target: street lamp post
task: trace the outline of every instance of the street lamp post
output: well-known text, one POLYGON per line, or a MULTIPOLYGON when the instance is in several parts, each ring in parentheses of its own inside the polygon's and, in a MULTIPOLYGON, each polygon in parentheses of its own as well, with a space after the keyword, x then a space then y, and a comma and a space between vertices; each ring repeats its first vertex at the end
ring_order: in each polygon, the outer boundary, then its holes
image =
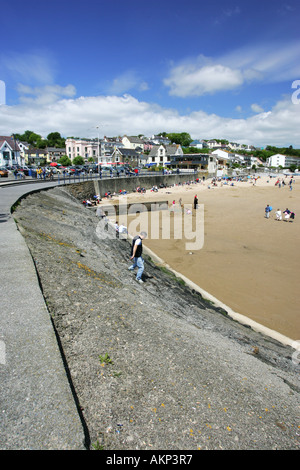
POLYGON ((96 126, 97 130, 97 155, 96 153, 97 158, 97 162, 99 165, 99 126, 96 126))

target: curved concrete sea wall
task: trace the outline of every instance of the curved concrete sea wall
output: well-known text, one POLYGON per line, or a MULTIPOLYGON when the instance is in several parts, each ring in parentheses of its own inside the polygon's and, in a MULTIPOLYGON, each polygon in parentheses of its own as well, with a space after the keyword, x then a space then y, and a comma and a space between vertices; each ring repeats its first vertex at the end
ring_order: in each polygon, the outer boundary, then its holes
POLYGON ((90 445, 107 450, 254 449, 298 449, 299 367, 293 361, 293 351, 288 347, 235 321, 222 309, 208 301, 190 286, 164 267, 160 267, 145 254, 144 284, 136 283, 135 274, 129 271, 130 241, 105 237, 94 210, 87 209, 72 194, 76 189, 67 185, 33 194, 22 200, 14 214, 20 231, 28 246, 37 270, 42 292, 59 338, 74 389, 88 433, 90 445))

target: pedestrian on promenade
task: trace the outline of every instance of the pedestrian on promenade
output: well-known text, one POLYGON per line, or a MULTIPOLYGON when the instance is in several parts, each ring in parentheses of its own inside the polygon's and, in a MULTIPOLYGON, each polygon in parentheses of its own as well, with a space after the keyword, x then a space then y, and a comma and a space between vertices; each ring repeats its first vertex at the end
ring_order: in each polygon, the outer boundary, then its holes
POLYGON ((143 249, 142 244, 142 240, 146 238, 147 237, 147 233, 143 231, 141 233, 133 238, 131 249, 131 254, 130 259, 133 260, 133 264, 128 268, 129 271, 133 271, 137 266, 138 269, 136 279, 139 283, 143 283, 142 276, 144 269, 144 261, 142 257, 142 251, 143 249))

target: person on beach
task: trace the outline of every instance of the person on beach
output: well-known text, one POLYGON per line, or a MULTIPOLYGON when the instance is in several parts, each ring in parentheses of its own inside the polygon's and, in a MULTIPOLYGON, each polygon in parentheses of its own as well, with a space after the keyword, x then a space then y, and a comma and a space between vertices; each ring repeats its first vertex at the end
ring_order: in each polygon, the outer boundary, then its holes
POLYGON ((290 213, 291 213, 289 209, 287 207, 286 210, 284 212, 285 216, 283 217, 285 217, 285 221, 288 221, 290 217, 290 213))
POLYGON ((265 209, 265 217, 268 218, 269 218, 269 215, 272 209, 271 208, 269 205, 268 203, 265 209))
POLYGON ((195 195, 194 200, 194 209, 197 209, 198 204, 198 200, 197 195, 195 195))
POLYGON ((124 234, 123 235, 127 234, 127 227, 125 225, 121 224, 119 226, 119 230, 118 230, 120 235, 124 234))
POLYGON ((276 214, 275 212, 276 217, 276 221, 277 220, 281 221, 282 219, 282 214, 280 209, 277 209, 276 214))
POLYGON ((142 240, 146 238, 147 237, 147 233, 143 231, 139 235, 134 237, 132 242, 130 259, 133 260, 133 264, 128 268, 129 271, 133 271, 136 267, 138 267, 137 276, 136 274, 136 279, 139 283, 143 283, 142 276, 144 269, 144 261, 142 257, 142 251, 143 249, 142 244, 142 240))

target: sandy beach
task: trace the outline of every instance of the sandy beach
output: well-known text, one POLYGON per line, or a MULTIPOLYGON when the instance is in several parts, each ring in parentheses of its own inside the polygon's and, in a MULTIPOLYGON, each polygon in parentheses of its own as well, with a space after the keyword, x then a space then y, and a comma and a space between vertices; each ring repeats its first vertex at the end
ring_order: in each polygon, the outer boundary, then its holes
MULTIPOLYGON (((144 244, 160 257, 173 269, 182 274, 236 312, 245 316, 266 327, 294 340, 300 340, 300 323, 297 292, 300 261, 299 245, 300 231, 297 216, 300 212, 299 183, 297 176, 291 192, 288 185, 289 177, 285 178, 286 186, 282 187, 275 186, 276 178, 262 176, 253 185, 252 181, 234 182, 234 186, 218 184, 212 187, 210 179, 205 182, 160 189, 156 192, 134 193, 126 196, 128 202, 143 202, 168 200, 170 211, 161 211, 162 217, 169 217, 175 203, 173 217, 178 218, 180 197, 183 205, 192 204, 195 194, 204 209, 204 244, 202 249, 186 250, 186 238, 174 239, 172 227, 169 239, 151 238, 151 230, 150 215, 139 215, 140 227, 128 220, 129 233, 135 235, 135 229, 142 230, 148 225, 148 237, 144 244), (275 212, 279 207, 283 213, 287 207, 297 215, 294 222, 276 221, 275 212), (265 208, 268 203, 273 209, 269 219, 265 218, 265 208), (148 223, 144 217, 148 217, 148 223)), ((194 209, 189 217, 196 218, 194 209)), ((120 203, 126 197, 120 196, 120 203)))

